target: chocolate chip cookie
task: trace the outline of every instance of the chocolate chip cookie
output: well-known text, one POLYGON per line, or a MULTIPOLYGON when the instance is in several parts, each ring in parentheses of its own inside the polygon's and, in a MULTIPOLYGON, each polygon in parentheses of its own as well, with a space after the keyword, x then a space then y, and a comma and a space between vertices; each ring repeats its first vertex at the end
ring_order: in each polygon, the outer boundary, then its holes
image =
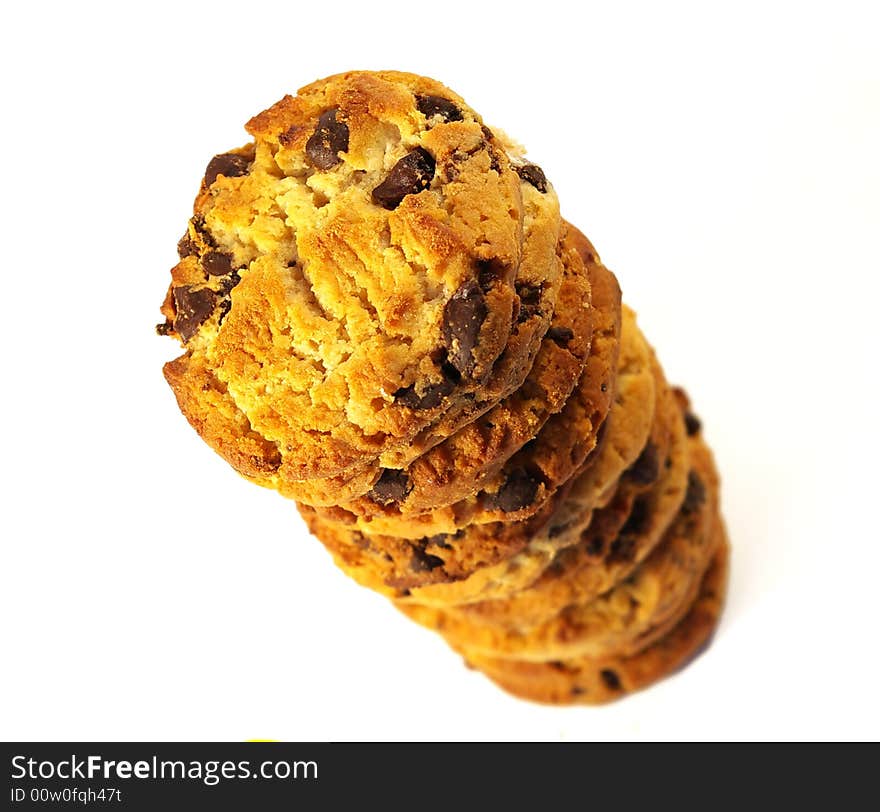
MULTIPOLYGON (((567 606, 591 601, 627 577, 657 544, 684 499, 687 487, 690 458, 683 419, 671 419, 671 435, 663 436, 666 425, 657 421, 651 438, 637 460, 623 475, 610 503, 587 517, 584 526, 568 530, 578 534, 577 542, 561 549, 547 568, 530 586, 505 599, 485 601, 463 605, 456 609, 467 622, 497 626, 515 631, 526 630, 551 619, 567 606)), ((673 398, 669 392, 666 398, 668 404, 673 398)))
POLYGON ((692 584, 697 584, 711 558, 718 504, 718 482, 710 452, 698 437, 690 441, 690 468, 686 494, 671 525, 659 527, 656 519, 644 533, 665 532, 663 539, 653 552, 628 576, 598 597, 568 605, 547 620, 526 628, 507 628, 473 622, 470 616, 452 609, 444 610, 418 606, 400 606, 410 618, 439 632, 458 649, 464 652, 520 660, 541 661, 586 656, 595 657, 639 641, 646 632, 661 623, 685 603, 692 584))
MULTIPOLYGON (((341 567, 358 582, 413 603, 445 606, 509 595, 528 585, 549 565, 558 550, 579 540, 576 533, 565 534, 548 531, 549 523, 565 502, 565 490, 527 521, 472 524, 452 533, 410 539, 366 533, 321 519, 313 509, 300 507, 313 533, 332 551, 341 567)), ((614 402, 607 419, 608 426, 595 459, 586 462, 584 475, 591 475, 591 481, 602 481, 589 473, 598 467, 606 489, 611 490, 622 473, 639 458, 655 421, 655 391, 666 387, 659 366, 653 360, 648 346, 636 325, 634 316, 629 310, 625 317, 614 402)), ((669 421, 681 418, 676 408, 656 413, 658 437, 669 432, 669 421)))
POLYGON ((718 624, 726 593, 729 565, 729 547, 720 518, 715 525, 715 552, 710 566, 702 580, 696 599, 688 606, 682 619, 662 636, 642 649, 626 654, 611 653, 598 657, 584 657, 538 662, 501 659, 477 655, 466 655, 469 665, 480 670, 501 688, 520 698, 551 704, 600 704, 616 700, 650 685, 677 672, 706 649, 718 624))
POLYGON ((163 369, 183 414, 203 439, 242 476, 296 501, 302 517, 344 573, 390 598, 405 615, 438 632, 472 665, 515 696, 551 703, 602 703, 643 687, 682 666, 712 635, 724 597, 728 554, 713 458, 684 390, 670 388, 655 354, 589 239, 560 216, 558 199, 546 176, 503 132, 489 128, 465 100, 434 80, 395 71, 350 71, 312 83, 249 120, 250 143, 213 156, 204 172, 162 307, 158 333, 178 340, 183 353, 163 369))
MULTIPOLYGON (((560 270, 555 254, 560 223, 555 195, 543 175, 529 168, 510 143, 498 137, 462 99, 437 82, 408 74, 353 72, 318 81, 253 118, 246 127, 255 142, 215 157, 207 167, 162 310, 166 318, 159 331, 178 338, 186 351, 165 373, 183 411, 206 441, 247 476, 265 485, 342 475, 412 441, 417 434, 447 415, 465 409, 487 385, 536 284, 553 289, 560 270), (213 408, 200 401, 207 380, 211 405, 223 400, 224 421, 204 417, 213 408), (519 277, 530 279, 530 287, 517 289, 519 277)), ((549 325, 549 311, 535 325, 535 338, 549 325)))

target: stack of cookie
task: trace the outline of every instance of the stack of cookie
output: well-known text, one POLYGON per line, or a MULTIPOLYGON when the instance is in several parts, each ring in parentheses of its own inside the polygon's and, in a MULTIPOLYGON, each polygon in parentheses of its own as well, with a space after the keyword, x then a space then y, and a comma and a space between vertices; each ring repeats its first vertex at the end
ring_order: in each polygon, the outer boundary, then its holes
POLYGON ((604 702, 644 686, 679 667, 707 641, 718 617, 725 584, 727 546, 718 509, 718 477, 685 394, 669 385, 631 310, 622 304, 618 283, 586 238, 560 217, 557 197, 541 170, 448 88, 423 77, 393 72, 352 72, 314 83, 248 122, 253 143, 216 157, 208 165, 162 310, 161 333, 179 337, 186 352, 164 369, 181 409, 200 435, 243 475, 298 501, 303 518, 344 570, 360 583, 389 596, 406 616, 439 632, 472 665, 513 694, 547 703, 604 702))

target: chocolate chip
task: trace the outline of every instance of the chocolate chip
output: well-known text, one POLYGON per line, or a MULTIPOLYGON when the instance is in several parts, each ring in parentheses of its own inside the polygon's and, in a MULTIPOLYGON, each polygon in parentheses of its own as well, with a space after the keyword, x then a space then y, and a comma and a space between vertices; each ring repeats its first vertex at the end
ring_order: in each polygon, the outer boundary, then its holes
POLYGON ((607 565, 625 561, 631 561, 637 548, 639 538, 650 528, 651 513, 648 501, 645 497, 639 497, 632 505, 626 520, 620 528, 616 537, 608 546, 604 554, 607 565))
POLYGON ((473 351, 478 341, 480 329, 488 313, 488 309, 484 295, 475 281, 468 281, 457 290, 445 305, 443 317, 442 333, 448 352, 448 363, 462 375, 470 374, 475 366, 473 351))
POLYGON ((402 502, 410 489, 408 476, 403 470, 385 469, 370 493, 373 500, 385 505, 402 502))
POLYGON ((648 485, 654 482, 658 478, 660 467, 660 461, 658 449, 654 443, 649 441, 637 459, 630 467, 627 471, 627 477, 634 483, 638 485, 648 485))
POLYGON ((448 378, 438 383, 431 384, 423 388, 422 393, 418 394, 413 385, 399 389, 394 393, 395 401, 413 410, 425 410, 434 408, 440 404, 445 396, 449 394, 454 388, 454 382, 448 378))
POLYGON ((188 232, 178 241, 177 250, 179 258, 183 259, 187 257, 198 253, 198 246, 191 238, 188 232))
POLYGON ((174 321, 174 327, 186 343, 197 331, 199 326, 207 320, 214 310, 216 294, 209 289, 196 289, 186 286, 173 288, 173 295, 176 315, 174 321))
POLYGON ((416 97, 418 110, 429 119, 435 116, 441 117, 444 122, 462 121, 463 117, 461 110, 451 101, 442 97, 430 95, 416 97))
POLYGON ((217 251, 209 251, 201 260, 202 266, 206 273, 213 276, 224 276, 233 272, 233 257, 225 252, 217 251))
POLYGON ((410 568, 413 572, 422 572, 431 571, 444 565, 443 559, 426 552, 423 545, 413 546, 410 568))
POLYGON ((202 242, 206 245, 213 248, 216 247, 215 240, 207 228, 204 217, 200 215, 195 215, 190 221, 194 230, 198 235, 202 242))
POLYGON ((532 504, 541 485, 541 481, 524 469, 517 469, 510 474, 497 493, 487 495, 490 507, 501 510, 507 513, 518 511, 532 504))
POLYGON ((225 153, 213 157, 207 166, 204 177, 204 183, 206 187, 210 187, 220 175, 231 178, 241 176, 248 173, 252 162, 244 156, 233 153, 225 153))
POLYGON ((231 301, 228 299, 223 299, 220 303, 218 310, 219 315, 218 320, 218 324, 222 324, 226 316, 231 308, 231 301))
POLYGON ((601 678, 608 689, 612 691, 619 691, 622 686, 618 674, 614 671, 610 669, 602 669, 600 673, 601 678))
POLYGON ((449 182, 453 182, 458 178, 460 171, 453 161, 447 161, 443 168, 443 172, 448 183, 449 182))
POLYGON ((430 545, 442 548, 443 549, 451 549, 452 545, 449 543, 449 539, 461 536, 463 531, 459 531, 454 534, 437 534, 430 537, 426 537, 421 540, 426 547, 430 545))
POLYGON ((515 286, 520 302, 520 309, 517 322, 521 323, 526 321, 539 314, 543 287, 539 285, 536 286, 525 283, 519 283, 515 286))
POLYGON ((341 161, 337 153, 347 151, 349 146, 349 127, 343 122, 337 120, 338 109, 331 109, 323 112, 319 117, 315 130, 306 143, 306 154, 315 166, 324 170, 331 168, 341 161))
POLYGON ((480 289, 484 292, 488 292, 495 282, 502 278, 506 274, 507 266, 501 260, 495 258, 486 260, 477 260, 477 276, 480 289))
POLYGON ((547 189, 547 182, 545 174, 540 167, 535 164, 528 163, 523 165, 514 165, 513 167, 516 172, 521 178, 529 183, 541 193, 546 193, 547 189))
POLYGON ((365 535, 358 531, 354 531, 351 536, 352 540, 359 549, 369 550, 371 546, 369 539, 365 535))
POLYGON ((689 472, 687 489, 683 504, 681 509, 684 514, 691 514, 697 511, 699 507, 703 504, 706 498, 706 489, 701 477, 693 470, 689 472))
POLYGON ((158 335, 163 336, 168 336, 173 329, 173 325, 167 321, 156 325, 155 330, 158 335))
POLYGON ((494 146, 495 136, 491 129, 482 124, 481 128, 484 138, 482 148, 488 151, 490 158, 490 169, 496 172, 500 172, 500 163, 497 149, 494 146))
POLYGON ((651 513, 647 501, 644 497, 639 497, 633 504, 629 516, 619 532, 619 536, 637 536, 646 530, 651 513))
POLYGON ((435 170, 435 161, 431 154, 424 149, 420 147, 415 149, 399 160, 391 170, 385 180, 371 191, 374 202, 391 211, 398 206, 405 196, 417 193, 427 188, 434 176, 435 170))
POLYGON ((605 545, 604 539, 600 536, 594 536, 586 543, 586 551, 589 555, 597 557, 601 555, 604 549, 605 545))
POLYGON ((288 146, 294 142, 304 128, 298 125, 293 125, 279 135, 278 137, 279 143, 283 146, 288 146))
POLYGON ((574 337, 574 333, 572 329, 565 327, 550 327, 545 336, 558 344, 563 345, 569 342, 574 337))
POLYGON ((241 277, 235 270, 220 280, 220 287, 223 294, 228 295, 231 291, 240 281, 241 277))
POLYGON ((636 537, 631 535, 620 535, 612 543, 608 551, 607 563, 614 563, 631 560, 636 547, 636 537))
POLYGON ((688 436, 693 436, 699 433, 701 429, 701 421, 692 412, 688 411, 684 415, 686 429, 688 436))

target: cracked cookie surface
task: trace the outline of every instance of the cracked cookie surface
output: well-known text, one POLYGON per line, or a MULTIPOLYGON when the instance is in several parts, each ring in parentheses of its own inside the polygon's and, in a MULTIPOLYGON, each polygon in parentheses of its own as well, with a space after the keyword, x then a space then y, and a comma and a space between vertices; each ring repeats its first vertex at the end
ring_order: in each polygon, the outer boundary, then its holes
MULTIPOLYGON (((593 448, 598 425, 610 406, 619 335, 620 305, 618 289, 613 275, 599 266, 584 268, 578 253, 571 250, 565 252, 563 279, 555 313, 531 371, 521 387, 487 413, 423 455, 405 469, 385 469, 372 491, 363 497, 318 511, 324 519, 370 532, 415 537, 454 530, 470 515, 482 508, 483 489, 488 486, 497 491, 498 478, 510 483, 504 508, 512 510, 511 501, 519 498, 515 485, 520 480, 527 490, 532 479, 518 475, 526 469, 516 457, 540 458, 533 446, 546 447, 546 457, 570 459, 573 465, 593 448), (590 358, 606 372, 604 378, 594 376, 585 380, 584 369, 590 358), (550 427, 564 421, 569 428, 561 444, 550 427), (596 306, 590 307, 592 282, 596 282, 602 295, 596 306), (594 345, 592 322, 599 327, 594 345), (564 444, 577 446, 569 454, 564 444)), ((484 507, 497 513, 495 518, 506 518, 501 506, 484 507)))
MULTIPOLYGON (((407 447, 420 432, 467 409, 492 380, 530 295, 555 291, 560 268, 555 253, 560 223, 555 195, 540 170, 525 162, 511 143, 491 131, 461 98, 431 79, 395 72, 351 72, 316 82, 251 119, 247 127, 255 142, 214 158, 208 165, 162 310, 166 318, 158 331, 178 338, 187 352, 165 370, 183 413, 206 440, 246 477, 273 487, 324 477, 343 477, 376 458, 407 447), (529 279, 529 288, 517 288, 517 280, 529 279), (208 404, 223 404, 213 416, 208 404)), ((553 301, 512 353, 527 358, 549 324, 553 301)), ((507 360, 511 386, 527 371, 507 360)))
POLYGON ((331 551, 340 567, 358 582, 390 596, 428 605, 445 606, 507 596, 532 583, 551 562, 558 549, 578 542, 577 533, 552 532, 550 523, 565 503, 566 490, 585 476, 611 492, 624 471, 637 461, 653 429, 660 435, 667 434, 669 421, 682 418, 663 409, 655 413, 655 391, 666 387, 659 366, 653 360, 649 348, 630 311, 625 318, 614 401, 607 419, 607 430, 594 457, 588 459, 582 474, 575 475, 536 515, 526 521, 498 522, 469 525, 454 533, 410 539, 364 533, 322 520, 316 511, 301 509, 312 531, 331 551))

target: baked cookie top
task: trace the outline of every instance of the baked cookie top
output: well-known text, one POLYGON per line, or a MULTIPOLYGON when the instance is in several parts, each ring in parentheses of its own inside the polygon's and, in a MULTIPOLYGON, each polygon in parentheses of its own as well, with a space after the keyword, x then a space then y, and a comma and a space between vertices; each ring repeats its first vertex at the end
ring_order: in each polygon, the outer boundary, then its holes
MULTIPOLYGON (((434 80, 398 72, 349 72, 316 82, 285 98, 247 122, 253 143, 213 158, 207 167, 162 310, 166 320, 159 332, 177 337, 185 347, 187 363, 178 363, 169 380, 185 414, 201 413, 200 407, 180 401, 199 397, 200 388, 182 381, 191 367, 217 381, 214 391, 231 400, 248 437, 277 451, 268 454, 293 480, 335 476, 402 445, 485 387, 526 303, 515 286, 524 260, 536 269, 529 278, 552 287, 560 270, 554 254, 560 224, 556 196, 539 168, 524 161, 515 146, 489 129, 461 98, 434 80), (547 232, 545 239, 531 239, 529 256, 523 251, 527 233, 537 228, 547 232)), ((217 449, 237 439, 202 435, 217 449)))

